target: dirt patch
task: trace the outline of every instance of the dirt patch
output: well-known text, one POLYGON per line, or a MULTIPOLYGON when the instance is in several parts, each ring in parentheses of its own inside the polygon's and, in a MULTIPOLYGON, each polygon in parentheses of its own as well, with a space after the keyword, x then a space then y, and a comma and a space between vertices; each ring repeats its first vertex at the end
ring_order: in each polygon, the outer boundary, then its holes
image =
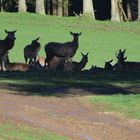
POLYGON ((4 94, 0 93, 0 122, 4 118, 9 120, 13 120, 19 122, 25 123, 34 127, 43 128, 65 136, 75 140, 132 140, 140 140, 140 122, 138 121, 128 119, 120 117, 118 114, 113 114, 105 112, 99 112, 98 106, 90 106, 89 104, 81 102, 80 97, 69 97, 61 98, 55 97, 25 96, 16 95, 8 94, 4 94))

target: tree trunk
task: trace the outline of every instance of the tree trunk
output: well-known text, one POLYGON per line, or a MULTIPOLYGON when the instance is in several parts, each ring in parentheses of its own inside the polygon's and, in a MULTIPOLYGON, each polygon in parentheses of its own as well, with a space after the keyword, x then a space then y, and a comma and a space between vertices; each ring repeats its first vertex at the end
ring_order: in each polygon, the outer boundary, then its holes
POLYGON ((57 15, 57 0, 52 0, 53 2, 53 15, 57 15))
POLYGON ((50 0, 46 0, 46 12, 49 16, 51 13, 50 7, 51 9, 50 5, 51 1, 50 0))
POLYGON ((63 15, 62 8, 62 0, 57 0, 57 14, 58 16, 62 16, 63 15))
POLYGON ((40 14, 45 15, 45 11, 44 0, 36 0, 36 13, 40 14))
POLYGON ((132 21, 132 13, 130 3, 127 3, 127 12, 128 20, 131 21, 132 21))
POLYGON ((138 20, 140 20, 140 0, 138 0, 138 20))
POLYGON ((111 21, 115 21, 120 22, 119 12, 118 5, 118 0, 111 0, 111 21))
POLYGON ((0 12, 3 12, 3 0, 0 0, 0 12))
POLYGON ((63 2, 62 6, 63 4, 63 16, 68 16, 68 0, 62 0, 63 2))
POLYGON ((95 18, 93 6, 93 1, 91 0, 83 0, 83 14, 87 14, 88 16, 88 14, 93 16, 95 18))
POLYGON ((26 4, 25 0, 19 0, 18 11, 19 12, 26 12, 26 4))

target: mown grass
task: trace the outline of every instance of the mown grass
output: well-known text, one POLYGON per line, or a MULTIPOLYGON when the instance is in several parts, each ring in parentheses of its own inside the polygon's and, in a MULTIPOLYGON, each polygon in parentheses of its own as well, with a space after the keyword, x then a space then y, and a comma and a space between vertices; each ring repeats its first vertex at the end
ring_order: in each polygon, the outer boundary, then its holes
POLYGON ((140 92, 136 95, 133 94, 129 95, 125 95, 125 96, 121 94, 108 96, 91 96, 87 97, 87 99, 90 103, 94 105, 98 105, 102 106, 103 109, 104 110, 99 110, 104 112, 108 111, 113 112, 117 112, 122 113, 121 115, 126 117, 126 116, 131 118, 140 119, 140 110, 139 112, 140 104, 140 92), (103 107, 104 105, 105 107, 104 109, 103 107))
POLYGON ((93 65, 103 66, 105 61, 107 61, 113 58, 115 59, 115 53, 118 49, 122 49, 126 48, 127 52, 128 60, 133 61, 140 61, 140 46, 139 48, 140 40, 140 22, 122 23, 116 23, 108 21, 101 22, 99 21, 95 21, 91 18, 85 17, 77 18, 79 17, 64 17, 64 18, 52 16, 42 16, 34 14, 26 13, 27 14, 22 13, 18 14, 17 13, 13 14, 9 13, 0 13, 0 39, 5 37, 4 29, 12 30, 17 29, 17 35, 16 33, 17 38, 14 49, 10 51, 10 55, 11 61, 20 61, 24 62, 23 53, 23 49, 27 44, 31 43, 31 40, 35 38, 40 37, 40 41, 42 45, 42 48, 39 54, 45 56, 44 49, 44 45, 49 42, 54 41, 62 42, 71 41, 72 39, 71 34, 70 36, 69 31, 78 32, 83 32, 82 36, 80 36, 79 44, 79 48, 74 58, 77 61, 79 61, 81 57, 80 52, 84 53, 89 52, 89 61, 86 67, 88 68, 93 65))
POLYGON ((57 135, 49 132, 45 132, 47 131, 43 129, 33 128, 26 125, 21 124, 9 123, 1 123, 0 126, 0 140, 68 140, 67 138, 60 136, 57 135))
MULTIPOLYGON (((115 56, 115 52, 120 49, 126 49, 127 57, 129 61, 140 61, 140 22, 122 23, 118 23, 107 21, 95 21, 91 18, 85 17, 64 17, 64 18, 52 16, 43 16, 35 14, 26 13, 0 13, 0 39, 5 37, 4 29, 13 30, 17 29, 18 30, 16 34, 17 39, 14 48, 10 52, 10 58, 11 62, 16 61, 24 62, 23 54, 23 50, 24 46, 30 43, 32 39, 39 37, 42 47, 39 55, 45 56, 44 49, 44 45, 50 41, 54 41, 63 42, 72 40, 72 38, 68 31, 79 32, 83 32, 80 37, 79 44, 79 48, 75 56, 74 55, 74 60, 79 61, 81 57, 80 52, 84 53, 89 52, 89 61, 85 68, 88 68, 92 65, 103 66, 105 61, 107 61, 113 58, 116 62, 115 56)), ((27 95, 47 95, 46 91, 40 91, 40 89, 45 88, 68 87, 79 87, 83 88, 96 87, 104 87, 123 88, 125 93, 127 94, 127 90, 124 88, 134 87, 140 85, 140 73, 122 73, 120 74, 116 73, 86 74, 64 74, 47 72, 45 73, 38 73, 34 72, 24 73, 16 72, 10 73, 6 73, 0 73, 0 83, 5 84, 12 88, 9 90, 16 90, 12 87, 16 87, 17 90, 20 89, 20 92, 28 92, 27 95), (35 92, 32 88, 38 89, 35 92)), ((140 100, 139 92, 130 92, 129 95, 122 95, 122 92, 116 92, 114 96, 103 93, 106 95, 95 96, 95 94, 91 92, 89 98, 88 96, 88 101, 98 104, 106 105, 111 106, 105 111, 113 111, 122 112, 131 117, 140 119, 140 112, 139 110, 140 106, 139 102, 140 100)), ((50 95, 56 95, 54 92, 54 94, 50 93, 50 95)))

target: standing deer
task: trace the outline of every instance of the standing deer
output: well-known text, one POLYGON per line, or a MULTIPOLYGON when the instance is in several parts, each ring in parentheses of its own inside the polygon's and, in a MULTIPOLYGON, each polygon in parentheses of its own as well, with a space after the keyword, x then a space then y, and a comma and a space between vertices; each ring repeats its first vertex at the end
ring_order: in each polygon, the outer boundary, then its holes
POLYGON ((53 58, 55 56, 60 57, 64 57, 67 61, 67 62, 71 61, 69 59, 73 57, 75 54, 79 46, 79 42, 78 41, 79 37, 82 33, 83 32, 79 33, 74 33, 70 32, 70 33, 73 37, 73 40, 70 42, 61 43, 55 42, 51 42, 45 45, 44 50, 45 48, 46 56, 46 60, 44 60, 48 63, 48 67, 49 67, 49 63, 53 58))
POLYGON ((41 47, 41 44, 38 42, 39 38, 38 38, 34 40, 33 40, 31 44, 27 45, 24 49, 24 57, 26 65, 28 62, 28 57, 29 59, 29 64, 30 64, 34 65, 36 61, 36 58, 41 47), (34 62, 33 60, 34 58, 34 62))
POLYGON ((3 58, 5 54, 6 54, 8 50, 12 49, 14 46, 15 41, 16 39, 15 34, 17 30, 13 31, 7 31, 5 28, 5 33, 7 34, 6 38, 4 40, 0 40, 0 63, 2 71, 3 69, 3 58))
POLYGON ((126 57, 125 56, 126 49, 122 50, 120 49, 118 53, 119 54, 115 53, 117 60, 117 62, 114 67, 116 69, 114 70, 125 71, 130 71, 139 72, 140 70, 140 62, 132 62, 124 61, 128 58, 126 57))
POLYGON ((23 71, 21 72, 32 71, 34 69, 33 66, 32 66, 28 64, 20 63, 16 62, 12 63, 9 61, 8 51, 3 57, 4 69, 6 71, 12 72, 13 71, 23 71))
POLYGON ((86 65, 88 61, 88 53, 84 55, 85 54, 81 53, 82 57, 80 62, 71 61, 73 62, 71 63, 66 63, 66 61, 63 65, 63 67, 62 67, 64 72, 81 72, 82 70, 86 65))

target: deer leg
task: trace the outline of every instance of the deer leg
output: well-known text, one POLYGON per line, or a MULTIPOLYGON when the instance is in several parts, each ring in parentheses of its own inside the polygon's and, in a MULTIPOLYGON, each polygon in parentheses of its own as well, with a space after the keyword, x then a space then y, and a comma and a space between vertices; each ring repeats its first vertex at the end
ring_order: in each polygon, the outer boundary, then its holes
POLYGON ((0 65, 1 67, 1 71, 3 71, 2 62, 2 60, 0 65))
POLYGON ((29 64, 32 65, 33 65, 33 62, 31 57, 29 60, 29 64))
POLYGON ((34 57, 34 65, 36 62, 36 57, 34 57))
POLYGON ((27 65, 28 58, 27 57, 23 57, 25 58, 25 62, 27 65))

